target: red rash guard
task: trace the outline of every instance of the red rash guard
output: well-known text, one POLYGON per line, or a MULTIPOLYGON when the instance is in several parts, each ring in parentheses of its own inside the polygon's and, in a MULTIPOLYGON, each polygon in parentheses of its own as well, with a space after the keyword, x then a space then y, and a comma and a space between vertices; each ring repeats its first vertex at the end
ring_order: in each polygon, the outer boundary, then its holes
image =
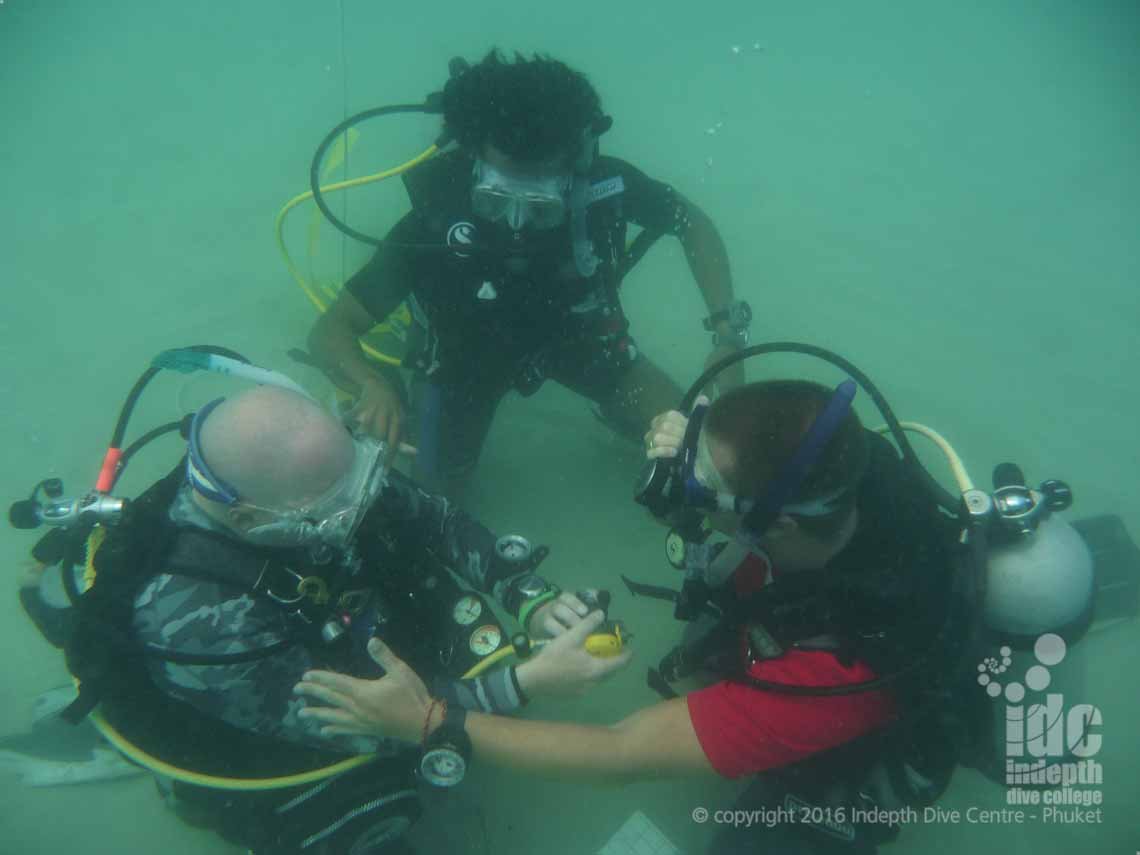
MULTIPOLYGON (((873 691, 834 696, 806 697, 763 691, 738 683, 725 681, 687 695, 690 717, 701 746, 713 767, 724 777, 735 778, 791 764, 819 752, 839 746, 891 721, 895 709, 887 693, 873 691)), ((859 683, 876 678, 876 674, 862 661, 845 668, 831 652, 790 650, 781 657, 754 663, 749 672, 753 677, 773 682, 813 686, 859 683)), ((772 576, 767 560, 751 553, 736 569, 731 582, 740 596, 761 589, 772 576)))

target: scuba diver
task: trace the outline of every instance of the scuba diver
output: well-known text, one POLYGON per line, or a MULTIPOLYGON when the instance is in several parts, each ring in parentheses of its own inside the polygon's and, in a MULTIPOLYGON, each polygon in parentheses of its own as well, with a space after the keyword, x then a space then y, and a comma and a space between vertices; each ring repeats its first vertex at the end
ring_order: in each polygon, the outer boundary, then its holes
POLYGON ((54 526, 33 552, 42 564, 59 565, 71 609, 33 605, 28 611, 54 642, 63 646, 79 695, 62 716, 74 723, 87 717, 116 748, 157 775, 162 792, 183 817, 257 853, 410 852, 402 834, 420 814, 418 780, 449 787, 461 779, 471 756, 465 746, 437 739, 325 738, 302 711, 292 686, 312 667, 332 667, 363 676, 381 675, 365 649, 379 635, 433 684, 452 709, 506 713, 541 695, 579 692, 625 664, 629 653, 603 659, 588 653, 586 639, 602 620, 583 603, 596 592, 564 593, 535 572, 546 551, 515 535, 499 538, 453 505, 387 468, 384 442, 355 434, 292 381, 218 348, 195 347, 161 353, 127 398, 96 489, 80 499, 64 499, 58 481, 42 481, 29 500, 12 505, 10 520, 19 527, 54 526), (209 370, 251 379, 261 386, 209 403, 178 422, 156 428, 124 450, 122 440, 131 410, 150 377, 163 368, 182 371, 209 370), (184 459, 134 501, 114 497, 111 491, 127 460, 151 438, 178 429, 188 441, 184 459), (480 664, 511 652, 512 645, 484 593, 538 637, 557 636, 524 663, 479 675, 480 664))
POLYGON ((681 389, 637 349, 619 299, 621 279, 655 239, 666 234, 679 238, 710 315, 702 323, 713 336, 712 362, 747 344, 751 309, 734 298, 725 246, 708 216, 669 185, 653 180, 621 159, 599 155, 598 139, 612 124, 587 78, 552 58, 519 56, 511 63, 494 50, 475 66, 453 59, 451 78, 430 106, 381 108, 360 115, 414 109, 443 114, 442 151, 403 174, 414 207, 379 241, 342 224, 323 202, 317 178, 320 156, 355 119, 349 119, 328 136, 313 163, 313 198, 338 229, 379 247, 314 325, 308 340, 311 356, 336 384, 356 396, 355 417, 362 428, 395 446, 407 423, 400 373, 366 359, 358 340, 407 300, 419 339, 402 362, 413 371, 411 397, 416 421, 417 475, 426 483, 459 490, 475 465, 500 399, 512 388, 529 397, 549 378, 594 402, 599 419, 635 442, 647 420, 677 399, 681 389), (626 233, 631 222, 644 230, 627 250, 626 233))
MULTIPOLYGON (((1059 480, 1030 490, 1012 465, 1002 465, 993 495, 975 487, 949 445, 927 427, 898 421, 874 386, 850 362, 813 346, 782 343, 750 347, 701 375, 675 410, 655 417, 644 439, 649 464, 635 497, 672 527, 665 545, 668 561, 685 574, 681 591, 624 580, 633 594, 672 601, 675 616, 688 622, 687 639, 650 671, 650 685, 666 698, 609 727, 507 719, 472 712, 464 725, 478 757, 508 768, 604 783, 677 776, 755 777, 733 809, 782 811, 773 822, 720 827, 709 852, 872 852, 899 833, 899 825, 877 820, 873 809, 929 804, 941 794, 959 762, 1000 774, 1004 758, 985 764, 986 746, 1004 745, 1004 725, 987 730, 989 697, 979 689, 978 662, 996 632, 1010 639, 1052 631, 1074 642, 1092 621, 1093 571, 1088 546, 1055 513, 1067 507, 1072 495, 1059 480), (711 404, 697 395, 729 361, 781 350, 814 355, 835 363, 872 395, 895 442, 863 426, 852 405, 857 383, 849 378, 834 389, 803 380, 759 382, 733 388, 711 404), (956 497, 932 481, 903 432, 916 431, 938 441, 951 459, 962 495, 956 497), (676 692, 685 678, 704 684, 681 698, 676 692), (1035 573, 1016 565, 1031 551, 1035 573), (731 539, 713 542, 712 529, 731 539)), ((431 691, 389 651, 382 651, 387 676, 373 681, 314 671, 298 687, 330 734, 413 733, 439 726, 431 691)))

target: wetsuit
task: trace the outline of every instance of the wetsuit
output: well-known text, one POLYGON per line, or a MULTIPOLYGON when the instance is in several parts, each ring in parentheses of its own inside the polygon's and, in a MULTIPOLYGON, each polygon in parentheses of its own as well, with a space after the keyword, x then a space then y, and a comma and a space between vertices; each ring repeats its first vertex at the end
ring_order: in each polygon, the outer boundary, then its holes
POLYGON ((95 583, 76 604, 74 628, 67 644, 68 665, 81 681, 80 706, 94 694, 106 719, 142 750, 186 770, 229 778, 264 778, 310 771, 360 753, 375 753, 371 762, 334 778, 286 789, 240 792, 178 782, 164 786, 182 816, 258 853, 341 852, 368 840, 361 852, 405 851, 399 838, 420 811, 413 771, 420 755, 416 747, 387 740, 321 737, 316 725, 297 716, 301 703, 291 690, 309 668, 327 668, 367 678, 383 674, 364 649, 369 637, 380 636, 439 694, 460 705, 484 712, 507 712, 525 702, 512 668, 473 680, 456 680, 472 663, 467 641, 473 629, 496 620, 484 603, 481 621, 468 626, 455 617, 457 601, 472 597, 450 574, 506 605, 519 570, 496 555, 494 534, 446 501, 395 473, 366 514, 351 551, 342 553, 322 548, 278 550, 245 544, 211 521, 194 505, 181 465, 132 503, 125 518, 94 551, 95 583), (345 632, 333 640, 326 633, 328 621, 345 632))
POLYGON ((516 250, 507 234, 475 218, 470 205, 471 159, 458 152, 436 158, 411 173, 407 181, 414 208, 388 234, 387 241, 345 286, 379 323, 406 298, 423 327, 424 340, 409 362, 417 369, 417 399, 430 387, 439 402, 440 471, 449 478, 473 468, 501 398, 511 387, 531 395, 547 377, 602 405, 617 393, 622 377, 639 356, 617 295, 625 264, 627 227, 631 222, 652 233, 683 236, 690 223, 685 204, 669 185, 651 179, 629 164, 611 157, 598 157, 591 169, 592 200, 587 209, 588 236, 599 264, 591 276, 580 275, 572 255, 571 224, 527 237, 525 248, 516 250))

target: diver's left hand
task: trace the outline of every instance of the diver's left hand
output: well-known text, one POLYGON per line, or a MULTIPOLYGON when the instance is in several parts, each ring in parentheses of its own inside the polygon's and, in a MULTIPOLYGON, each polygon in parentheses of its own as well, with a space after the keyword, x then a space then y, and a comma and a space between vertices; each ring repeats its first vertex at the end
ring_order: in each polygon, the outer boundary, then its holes
POLYGON ((626 666, 632 658, 632 650, 627 649, 615 656, 608 657, 594 656, 585 646, 587 638, 604 623, 604 615, 600 609, 591 613, 571 630, 542 646, 538 653, 516 667, 516 675, 523 692, 532 699, 542 696, 578 696, 626 666))
MULTIPOLYGON (((745 380, 743 361, 730 365, 715 378, 705 389, 706 393, 716 394, 744 384, 745 380)), ((709 369, 718 362, 738 352, 742 348, 732 344, 720 344, 714 348, 705 362, 704 371, 709 369)))
MULTIPOLYGON (((647 459, 672 458, 679 454, 688 426, 688 417, 675 409, 660 414, 653 418, 644 437, 647 459)), ((710 402, 709 398, 702 394, 694 401, 694 409, 701 406, 708 406, 710 402)))
POLYGON ((372 659, 385 669, 386 675, 378 679, 360 679, 329 671, 308 671, 294 688, 295 693, 325 706, 306 705, 298 714, 303 718, 310 718, 322 723, 321 735, 327 737, 342 735, 388 737, 414 742, 420 742, 431 701, 431 697, 423 681, 378 638, 369 640, 367 649, 372 659))
MULTIPOLYGON (((535 638, 555 638, 580 623, 589 614, 589 609, 574 593, 562 592, 559 596, 535 610, 528 618, 528 625, 525 629, 535 638)), ((593 594, 597 594, 596 589, 589 589, 593 594)))

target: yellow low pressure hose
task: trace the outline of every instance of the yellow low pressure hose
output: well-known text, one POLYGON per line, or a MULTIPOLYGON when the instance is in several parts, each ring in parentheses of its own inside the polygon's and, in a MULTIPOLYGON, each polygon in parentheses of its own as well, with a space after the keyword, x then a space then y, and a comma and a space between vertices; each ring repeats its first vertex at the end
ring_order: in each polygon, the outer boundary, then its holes
MULTIPOLYGON (((276 238, 281 255, 288 270, 302 290, 320 313, 327 309, 328 301, 319 291, 315 284, 309 281, 295 263, 289 253, 284 236, 284 223, 289 212, 302 203, 313 199, 313 192, 309 190, 290 199, 277 214, 275 225, 276 238)), ((321 187, 322 194, 346 190, 380 181, 402 174, 435 156, 439 150, 437 146, 433 144, 419 155, 400 165, 372 175, 329 184, 321 187)), ((389 364, 400 365, 400 360, 379 351, 362 341, 361 347, 373 358, 389 364)))
POLYGON ((147 753, 125 739, 96 709, 88 717, 100 734, 128 759, 154 773, 184 783, 215 789, 233 791, 256 791, 289 788, 318 782, 366 764, 372 761, 375 755, 367 754, 357 755, 336 763, 303 773, 267 778, 248 779, 223 777, 194 772, 174 766, 147 753))
MULTIPOLYGON (((108 722, 96 709, 88 716, 97 731, 122 754, 136 764, 158 775, 187 784, 228 791, 261 791, 287 788, 313 784, 371 762, 376 755, 370 754, 355 755, 339 762, 306 772, 283 776, 251 779, 223 777, 194 772, 170 764, 144 751, 129 741, 108 722)), ((513 647, 508 645, 483 659, 464 674, 463 679, 472 679, 514 653, 513 647)))
MULTIPOLYGON (((376 755, 370 754, 356 755, 327 766, 297 774, 263 778, 234 778, 198 773, 175 766, 148 753, 129 741, 96 709, 88 717, 98 732, 117 750, 132 762, 158 775, 184 783, 214 789, 232 791, 261 791, 297 787, 315 783, 364 765, 372 761, 376 755)), ((85 573, 85 588, 90 586, 95 579, 94 555, 105 536, 105 529, 100 526, 92 530, 88 540, 85 573)), ((505 646, 478 663, 462 676, 465 680, 473 678, 514 652, 513 646, 505 646)))
MULTIPOLYGON (((944 454, 950 466, 952 473, 961 494, 974 489, 974 484, 967 471, 961 458, 947 440, 936 431, 920 423, 912 422, 901 422, 900 427, 907 431, 919 434, 931 440, 944 454)), ((876 432, 886 434, 889 430, 886 425, 876 428, 876 432)))

